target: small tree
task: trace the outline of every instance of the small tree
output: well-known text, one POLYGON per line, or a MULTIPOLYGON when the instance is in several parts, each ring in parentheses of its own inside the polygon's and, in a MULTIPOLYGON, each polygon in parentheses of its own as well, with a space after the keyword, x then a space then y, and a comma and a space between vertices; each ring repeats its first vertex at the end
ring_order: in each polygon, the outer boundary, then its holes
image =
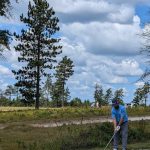
POLYGON ((62 98, 62 85, 57 81, 53 84, 52 89, 51 97, 52 99, 52 106, 57 107, 61 107, 62 105, 61 98, 62 100, 61 96, 62 98))
POLYGON ((48 74, 47 81, 46 79, 45 84, 42 91, 43 91, 44 96, 46 96, 47 101, 47 105, 49 100, 50 100, 53 86, 52 79, 53 78, 49 75, 48 74))
POLYGON ((85 100, 83 103, 84 106, 89 107, 90 105, 90 101, 89 100, 85 100))
POLYGON ((64 97, 64 105, 67 106, 68 104, 68 102, 71 98, 69 89, 68 86, 65 90, 64 97))
POLYGON ((120 104, 124 105, 123 99, 124 95, 124 93, 123 89, 119 89, 115 91, 114 95, 114 99, 118 99, 120 102, 120 104))
POLYGON ((64 58, 63 56, 63 58, 59 63, 57 67, 56 65, 56 75, 55 73, 56 80, 57 80, 55 85, 57 85, 57 88, 58 86, 60 92, 60 96, 59 98, 61 99, 62 103, 62 107, 64 107, 65 93, 65 89, 66 81, 70 78, 68 77, 72 76, 74 71, 73 68, 74 67, 73 62, 69 57, 68 59, 66 55, 64 58))
POLYGON ((136 89, 136 90, 134 94, 135 96, 132 102, 133 102, 133 105, 136 106, 140 105, 141 101, 142 103, 143 96, 141 88, 140 88, 136 89))
POLYGON ((28 29, 27 30, 23 30, 21 31, 21 35, 14 34, 16 38, 16 39, 19 43, 16 47, 15 45, 15 50, 20 53, 20 57, 18 57, 18 61, 24 63, 24 65, 21 69, 17 71, 13 71, 18 81, 15 86, 18 86, 21 93, 25 102, 33 103, 35 100, 35 109, 39 109, 40 88, 40 84, 43 77, 48 75, 47 70, 53 68, 53 63, 56 63, 56 56, 61 53, 61 49, 62 47, 58 45, 59 40, 61 39, 57 39, 53 36, 59 29, 58 25, 59 19, 53 15, 55 15, 53 8, 50 8, 48 2, 45 0, 33 0, 33 4, 32 5, 30 1, 28 7, 28 16, 26 17, 22 14, 20 18, 20 19, 23 23, 27 24, 28 29))
POLYGON ((106 90, 106 95, 105 93, 104 97, 106 104, 109 104, 111 101, 113 95, 112 90, 111 88, 110 88, 106 90))
POLYGON ((12 99, 12 95, 15 95, 16 93, 16 88, 14 86, 10 85, 8 85, 5 91, 5 95, 10 97, 9 98, 11 101, 12 99))
POLYGON ((82 106, 82 102, 81 99, 76 97, 77 98, 72 99, 70 103, 71 106, 75 106, 78 107, 82 106))
POLYGON ((101 86, 98 84, 95 85, 95 90, 94 94, 95 104, 97 104, 98 103, 100 107, 102 106, 103 102, 103 91, 102 86, 101 86))
POLYGON ((146 106, 146 104, 148 99, 148 95, 150 92, 150 84, 147 82, 145 82, 145 83, 141 90, 143 99, 145 104, 145 108, 146 106))

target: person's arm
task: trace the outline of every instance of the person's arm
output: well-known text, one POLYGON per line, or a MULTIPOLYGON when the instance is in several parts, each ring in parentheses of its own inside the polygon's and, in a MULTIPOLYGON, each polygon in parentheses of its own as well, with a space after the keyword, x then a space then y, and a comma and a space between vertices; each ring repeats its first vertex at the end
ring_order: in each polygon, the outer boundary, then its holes
POLYGON ((126 113, 125 109, 124 107, 121 111, 121 118, 119 122, 118 126, 121 126, 124 120, 125 119, 123 119, 126 113))
POLYGON ((122 124, 124 120, 123 121, 123 117, 122 116, 119 122, 118 126, 122 126, 120 125, 122 124))
POLYGON ((117 123, 114 111, 112 109, 112 117, 113 121, 114 129, 117 127, 117 123))
POLYGON ((117 126, 117 122, 115 118, 113 120, 114 129, 116 129, 117 126))

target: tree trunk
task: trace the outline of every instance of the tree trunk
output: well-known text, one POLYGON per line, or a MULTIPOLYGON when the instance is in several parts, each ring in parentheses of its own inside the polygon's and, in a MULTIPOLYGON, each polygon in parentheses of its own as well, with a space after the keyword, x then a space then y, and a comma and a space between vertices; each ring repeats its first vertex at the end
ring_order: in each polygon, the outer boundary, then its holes
POLYGON ((145 108, 146 106, 147 96, 146 98, 145 96, 145 108))
POLYGON ((38 42, 38 55, 37 62, 38 60, 37 71, 37 77, 36 90, 36 100, 35 109, 39 109, 39 103, 40 91, 40 87, 39 89, 40 85, 40 61, 39 63, 40 59, 40 37, 39 35, 38 42))
POLYGON ((63 88, 62 91, 63 89, 63 93, 62 96, 63 94, 62 103, 62 107, 64 107, 64 82, 63 84, 63 88))
POLYGON ((39 92, 39 88, 40 76, 39 77, 40 71, 40 67, 38 65, 37 70, 37 78, 36 91, 36 100, 35 109, 39 109, 39 95, 40 97, 39 92))

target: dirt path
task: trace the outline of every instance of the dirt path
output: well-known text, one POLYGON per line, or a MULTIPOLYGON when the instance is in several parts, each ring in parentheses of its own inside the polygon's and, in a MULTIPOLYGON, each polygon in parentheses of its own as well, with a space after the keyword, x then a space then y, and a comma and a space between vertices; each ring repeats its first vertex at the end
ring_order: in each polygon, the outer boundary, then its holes
MULTIPOLYGON (((83 120, 69 121, 54 122, 48 123, 44 123, 38 124, 40 123, 36 124, 30 124, 30 126, 35 127, 47 128, 50 127, 56 127, 66 125, 76 124, 77 125, 82 124, 86 124, 99 123, 108 122, 112 122, 112 119, 110 118, 98 117, 100 118, 93 118, 84 120, 83 118, 83 120)), ((146 120, 150 120, 150 116, 143 116, 141 117, 129 117, 129 120, 132 121, 146 120)))

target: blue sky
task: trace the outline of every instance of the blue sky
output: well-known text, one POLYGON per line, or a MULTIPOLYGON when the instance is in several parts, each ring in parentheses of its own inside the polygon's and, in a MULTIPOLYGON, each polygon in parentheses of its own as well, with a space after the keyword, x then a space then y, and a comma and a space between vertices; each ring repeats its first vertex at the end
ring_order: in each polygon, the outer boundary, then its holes
MULTIPOLYGON (((57 35, 61 38, 60 44, 63 45, 63 52, 59 58, 66 55, 74 61, 75 67, 74 75, 70 78, 67 84, 70 90, 72 98, 77 97, 84 99, 82 100, 89 99, 94 102, 93 96, 95 83, 97 83, 103 86, 104 91, 111 87, 115 91, 116 89, 123 88, 125 92, 124 102, 130 102, 133 98, 135 89, 143 84, 143 82, 136 82, 139 78, 145 69, 145 63, 146 57, 139 55, 139 52, 141 47, 139 35, 144 27, 144 25, 150 18, 148 12, 150 9, 150 2, 147 0, 134 0, 130 1, 118 0, 75 0, 48 0, 55 11, 60 20, 59 26, 61 30, 57 35)), ((0 80, 1 88, 5 88, 9 84, 16 83, 11 72, 12 69, 17 69, 20 65, 17 61, 18 54, 16 54, 13 47, 16 43, 14 40, 11 45, 12 51, 3 52, 8 61, 6 62, 0 61, 0 80)), ((26 13, 27 9, 28 0, 18 4, 13 4, 14 7, 12 11, 13 17, 8 19, 4 18, 0 18, 0 28, 12 30, 10 31, 19 33, 24 26, 19 20, 19 14, 26 13)))

